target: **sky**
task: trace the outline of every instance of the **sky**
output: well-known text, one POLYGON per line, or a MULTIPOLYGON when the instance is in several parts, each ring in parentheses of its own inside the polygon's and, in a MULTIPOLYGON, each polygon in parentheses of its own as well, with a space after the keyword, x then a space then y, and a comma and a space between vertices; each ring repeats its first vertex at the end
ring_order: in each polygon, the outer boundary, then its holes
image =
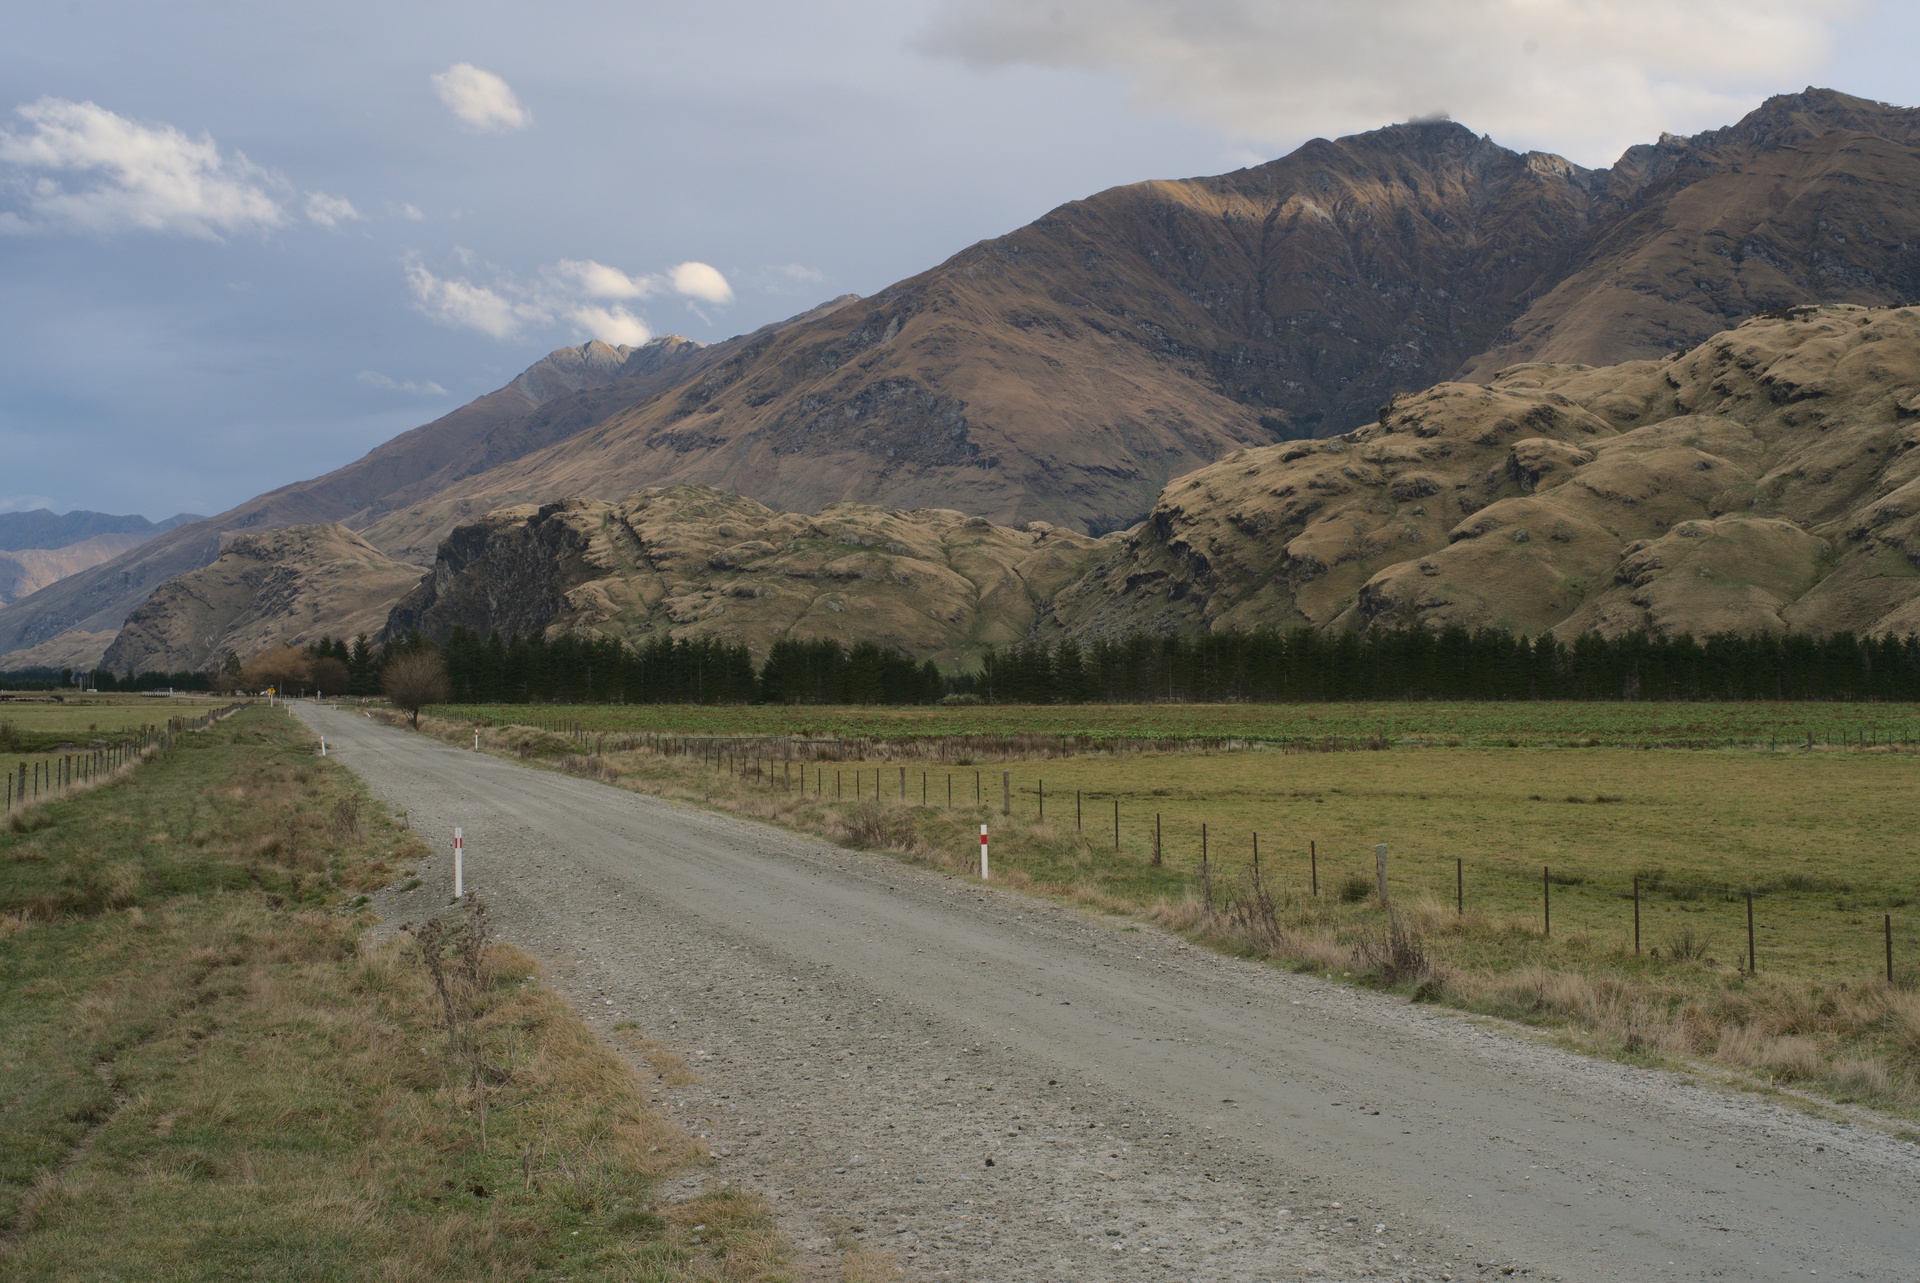
POLYGON ((1224 172, 1281 155, 1307 140, 1443 113, 1502 142, 1604 166, 1630 144, 1730 124, 1769 94, 1814 85, 1920 106, 1920 8, 1906 0, 732 0, 514 3, 49 0, 11 8, 0 54, 0 508, 211 514, 273 487, 322 473, 507 381, 553 348, 594 338, 630 343, 671 332, 713 342, 848 293, 868 294, 1069 201, 1124 182, 1224 172))

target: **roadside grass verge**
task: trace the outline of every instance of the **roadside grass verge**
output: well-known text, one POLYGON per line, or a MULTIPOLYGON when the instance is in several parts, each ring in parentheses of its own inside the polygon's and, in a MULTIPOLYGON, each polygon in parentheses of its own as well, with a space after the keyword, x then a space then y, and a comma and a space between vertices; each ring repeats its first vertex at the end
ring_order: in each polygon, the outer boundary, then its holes
POLYGON ((486 939, 479 909, 373 946, 362 898, 422 852, 343 767, 314 755, 314 740, 284 712, 255 708, 177 741, 177 747, 104 786, 37 807, 25 832, 0 831, 0 1246, 0 1274, 10 1279, 497 1279, 537 1277, 733 1280, 786 1278, 788 1251, 759 1200, 729 1189, 664 1203, 659 1181, 704 1162, 704 1150, 646 1104, 628 1068, 576 1018, 523 953, 486 939))
MULTIPOLYGON (((908 762, 906 797, 900 797, 900 762, 821 763, 768 777, 643 748, 582 756, 580 741, 536 727, 489 730, 491 750, 969 876, 977 870, 979 824, 990 825, 995 880, 1105 912, 1145 918, 1226 951, 1549 1028, 1572 1047, 1652 1063, 1699 1065, 1907 1118, 1920 1117, 1920 1008, 1911 917, 1898 917, 1895 982, 1884 979, 1880 914, 1920 901, 1907 843, 1916 819, 1912 785, 1920 765, 1903 752, 1787 755, 1628 750, 1468 750, 1325 754, 1138 755, 992 764, 975 795, 974 767, 955 769, 955 805, 946 806, 946 771, 908 762), (1757 972, 1746 972, 1744 888, 1758 892, 1757 972), (1390 844, 1390 907, 1374 893, 1372 842, 1390 844), (1631 880, 1642 874, 1642 952, 1633 952, 1631 880), (1542 873, 1552 868, 1552 934, 1543 932, 1542 873), (1001 769, 1014 770, 1013 814, 1000 815, 1001 769), (1455 856, 1467 862, 1466 912, 1455 906, 1455 856), (1313 895, 1306 835, 1317 834, 1319 891, 1313 895), (1122 840, 1112 841, 1111 804, 1122 802, 1122 840), (1263 860, 1255 878, 1252 833, 1261 832, 1263 860), (1153 815, 1160 813, 1160 863, 1154 863, 1153 815), (1208 823, 1207 865, 1199 863, 1201 822, 1208 823), (1047 781, 1046 819, 1039 817, 1038 779, 1047 781)), ((425 717, 421 730, 470 745, 472 725, 425 717)))

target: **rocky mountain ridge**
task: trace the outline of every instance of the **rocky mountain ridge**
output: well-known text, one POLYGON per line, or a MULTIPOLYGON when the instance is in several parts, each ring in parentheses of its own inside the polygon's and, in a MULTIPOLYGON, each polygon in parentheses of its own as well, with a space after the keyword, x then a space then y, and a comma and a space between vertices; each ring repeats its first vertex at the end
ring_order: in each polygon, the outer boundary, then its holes
POLYGON ((1390 403, 1376 423, 1337 438, 1239 452, 1168 487, 1150 516, 1054 602, 1048 628, 1083 638, 1128 632, 1272 627, 1497 626, 1528 634, 1837 631, 1908 634, 1920 623, 1920 308, 1870 309, 1840 305, 1757 318, 1672 358, 1603 367, 1537 364, 1512 367, 1488 384, 1445 383, 1390 403))
POLYGON ((864 300, 838 299, 790 321, 702 349, 678 339, 631 350, 591 344, 560 352, 513 383, 322 478, 299 483, 180 530, 0 609, 0 654, 109 634, 159 582, 212 560, 232 535, 318 521, 344 524, 391 558, 426 566, 446 535, 500 507, 583 498, 612 503, 639 489, 689 482, 740 493, 777 509, 814 513, 835 502, 965 510, 1012 528, 1036 519, 1090 533, 1127 527, 1154 506, 1165 483, 1237 450, 1336 434, 1374 420, 1381 402, 1455 376, 1484 384, 1512 362, 1611 364, 1685 349, 1755 310, 1817 301, 1885 305, 1920 293, 1920 113, 1812 89, 1776 98, 1725 130, 1633 148, 1608 170, 1584 170, 1556 156, 1514 153, 1453 123, 1408 124, 1309 145, 1268 164, 1212 178, 1133 184, 1077 201, 864 300))
POLYGON ((1531 634, 1920 633, 1920 309, 1833 305, 1756 318, 1683 354, 1608 367, 1538 364, 1513 367, 1488 384, 1443 383, 1388 403, 1376 422, 1341 436, 1244 450, 1170 483, 1141 527, 1097 539, 1039 522, 1012 529, 952 510, 890 510, 850 502, 799 515, 700 485, 648 489, 613 502, 587 499, 500 508, 444 539, 431 574, 383 558, 386 615, 371 598, 353 600, 353 624, 285 585, 366 579, 379 554, 346 531, 273 549, 237 542, 215 567, 175 581, 134 614, 109 658, 185 667, 189 643, 212 655, 220 624, 197 605, 218 597, 231 621, 223 649, 357 631, 383 616, 389 635, 580 633, 642 642, 660 636, 740 641, 761 656, 779 638, 871 640, 955 667, 1023 638, 1305 627, 1327 632, 1456 625, 1531 634))

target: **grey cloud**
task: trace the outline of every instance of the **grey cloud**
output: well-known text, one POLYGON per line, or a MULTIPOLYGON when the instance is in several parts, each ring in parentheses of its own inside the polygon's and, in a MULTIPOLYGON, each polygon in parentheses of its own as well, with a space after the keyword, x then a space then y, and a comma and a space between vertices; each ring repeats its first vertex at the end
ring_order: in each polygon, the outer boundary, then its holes
POLYGON ((1726 123, 1764 94, 1801 83, 1826 62, 1836 25, 1855 8, 1850 0, 1819 6, 1788 0, 1209 0, 942 0, 923 45, 981 66, 1025 64, 1120 74, 1143 105, 1168 108, 1246 139, 1280 144, 1353 132, 1412 117, 1447 114, 1512 144, 1546 146, 1590 163, 1606 163, 1630 144, 1652 140, 1661 130, 1726 123))

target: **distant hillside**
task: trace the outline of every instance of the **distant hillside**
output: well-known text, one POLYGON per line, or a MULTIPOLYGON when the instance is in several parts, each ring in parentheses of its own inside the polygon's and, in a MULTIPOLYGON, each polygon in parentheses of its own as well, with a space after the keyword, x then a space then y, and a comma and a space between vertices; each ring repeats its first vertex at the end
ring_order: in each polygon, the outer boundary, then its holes
POLYGON ((1339 438, 1242 451, 1169 485, 1147 520, 1055 600, 1048 630, 1089 638, 1147 631, 1304 626, 1338 631, 1407 624, 1497 626, 1528 634, 1778 632, 1920 633, 1920 308, 1870 309, 1840 305, 1753 320, 1673 358, 1607 367, 1521 365, 1485 385, 1446 383, 1395 401, 1375 423, 1339 438))
POLYGON ((200 518, 192 514, 179 514, 157 524, 140 515, 117 515, 81 510, 58 514, 44 508, 31 511, 0 513, 0 551, 61 549, 104 535, 154 535, 200 518))
POLYGON ((635 487, 684 481, 708 484, 798 512, 846 499, 894 507, 952 506, 1012 525, 1036 518, 1097 533, 1138 521, 1166 481, 1240 447, 1337 434, 1371 421, 1387 398, 1457 376, 1483 382, 1506 364, 1537 359, 1602 364, 1686 349, 1759 309, 1811 302, 1898 303, 1920 294, 1920 113, 1814 89, 1770 100, 1735 127, 1632 149, 1611 169, 1588 171, 1552 155, 1512 152, 1456 123, 1408 124, 1306 146, 1275 162, 1213 178, 1138 183, 1075 202, 870 297, 745 345, 679 384, 551 447, 468 479, 367 531, 378 546, 417 545, 492 502, 586 496, 611 500, 635 487))
POLYGON ((200 518, 186 513, 155 523, 140 515, 123 516, 80 510, 59 514, 41 509, 27 512, 0 513, 0 604, 14 601, 75 574, 105 562, 176 527, 200 518))
MULTIPOLYGON (((262 495, 215 517, 186 523, 117 556, 0 609, 0 655, 8 665, 19 661, 8 652, 60 653, 90 664, 101 658, 93 638, 111 639, 136 605, 169 579, 210 564, 233 535, 311 523, 366 524, 388 511, 385 505, 409 502, 460 476, 493 467, 597 421, 623 396, 645 398, 678 362, 696 360, 705 348, 670 335, 635 350, 594 343, 554 352, 503 388, 389 442, 342 469, 262 495)), ((411 554, 424 563, 432 558, 430 545, 411 554)))
POLYGON ((1307 627, 1332 634, 1409 626, 1499 627, 1523 634, 1920 633, 1920 309, 1831 305, 1757 318, 1674 357, 1602 367, 1538 364, 1511 367, 1490 384, 1443 383, 1391 401, 1376 422, 1336 438, 1242 450, 1171 483, 1139 529, 1098 539, 1038 522, 1014 529, 948 509, 892 510, 846 502, 801 515, 699 485, 646 489, 615 502, 587 499, 502 508, 451 533, 426 577, 334 526, 238 539, 214 566, 171 582, 135 613, 107 655, 114 670, 205 666, 223 652, 378 629, 444 640, 458 627, 480 633, 699 638, 742 643, 761 656, 780 638, 873 641, 954 666, 1025 638, 1307 627))
POLYGON ((212 564, 170 580, 135 610, 104 653, 102 665, 117 673, 215 668, 228 652, 246 658, 280 644, 304 644, 324 635, 351 637, 363 632, 377 635, 394 600, 420 580, 420 569, 389 559, 343 527, 315 524, 235 538, 212 564))
POLYGON ((1033 630, 1052 595, 1083 569, 1097 542, 1041 523, 1017 531, 951 510, 899 511, 845 502, 811 516, 774 511, 756 502, 703 487, 678 486, 636 493, 617 503, 590 500, 503 509, 447 538, 431 574, 391 612, 388 632, 444 639, 457 627, 509 635, 575 632, 641 642, 660 636, 743 643, 760 656, 781 639, 871 641, 946 663, 971 659, 987 647, 1017 641, 1033 630))

